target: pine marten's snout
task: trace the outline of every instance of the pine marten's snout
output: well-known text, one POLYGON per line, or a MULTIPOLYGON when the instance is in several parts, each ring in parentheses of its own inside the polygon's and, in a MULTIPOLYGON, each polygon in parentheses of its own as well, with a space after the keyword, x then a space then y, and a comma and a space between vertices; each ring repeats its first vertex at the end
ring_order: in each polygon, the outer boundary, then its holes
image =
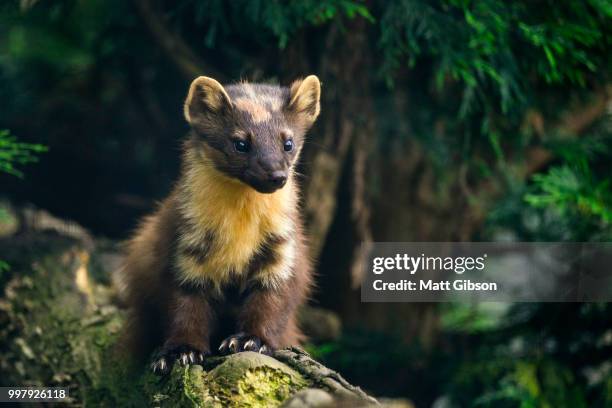
POLYGON ((265 158, 256 157, 253 165, 250 166, 245 173, 245 181, 260 193, 271 193, 281 188, 286 184, 288 177, 289 169, 287 164, 283 157, 263 157, 265 158))
POLYGON ((248 184, 256 190, 261 193, 271 193, 281 188, 286 184, 288 176, 287 175, 287 171, 281 170, 275 170, 277 171, 268 172, 258 175, 250 175, 253 173, 246 173, 246 180, 248 184))

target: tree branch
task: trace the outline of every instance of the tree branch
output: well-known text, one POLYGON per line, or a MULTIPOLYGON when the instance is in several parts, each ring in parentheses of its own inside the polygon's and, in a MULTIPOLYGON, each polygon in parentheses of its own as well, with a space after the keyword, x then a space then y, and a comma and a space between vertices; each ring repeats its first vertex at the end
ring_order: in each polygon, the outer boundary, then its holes
MULTIPOLYGON (((593 101, 586 106, 582 106, 575 110, 570 111, 565 114, 559 123, 553 126, 556 133, 562 133, 570 135, 570 137, 578 137, 583 133, 599 118, 605 113, 609 106, 612 96, 612 86, 608 85, 597 90, 594 95, 593 101)), ((526 152, 527 159, 522 176, 527 178, 547 165, 553 158, 552 152, 541 147, 533 147, 526 152)))

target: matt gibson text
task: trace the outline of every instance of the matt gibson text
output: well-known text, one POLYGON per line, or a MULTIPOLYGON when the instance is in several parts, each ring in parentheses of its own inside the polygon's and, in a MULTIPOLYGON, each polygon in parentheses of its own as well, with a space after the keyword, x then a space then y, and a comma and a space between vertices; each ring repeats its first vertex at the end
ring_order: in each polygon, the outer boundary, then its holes
POLYGON ((373 285, 374 290, 379 291, 431 291, 435 292, 452 291, 497 291, 497 283, 491 282, 474 282, 470 280, 456 280, 452 281, 448 280, 438 281, 421 279, 417 282, 404 279, 394 282, 385 282, 382 280, 374 280, 373 285))

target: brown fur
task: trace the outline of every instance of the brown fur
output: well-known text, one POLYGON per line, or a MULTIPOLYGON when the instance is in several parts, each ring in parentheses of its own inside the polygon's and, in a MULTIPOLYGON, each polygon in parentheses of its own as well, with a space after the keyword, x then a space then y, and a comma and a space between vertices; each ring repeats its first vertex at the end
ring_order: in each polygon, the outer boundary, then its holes
POLYGON ((296 309, 305 302, 313 281, 298 209, 298 192, 292 169, 302 145, 304 134, 318 114, 319 93, 318 80, 312 76, 305 80, 307 86, 294 85, 291 89, 267 85, 239 84, 225 88, 211 78, 201 77, 193 81, 185 107, 185 116, 194 130, 185 145, 182 176, 170 196, 163 201, 155 213, 144 220, 127 246, 125 263, 120 275, 123 297, 131 310, 126 328, 131 350, 143 357, 159 346, 164 354, 183 349, 206 353, 216 350, 220 341, 233 333, 241 332, 255 336, 271 349, 297 344, 303 339, 296 320, 296 309), (270 187, 266 178, 272 171, 287 173, 288 179, 284 187, 270 187), (233 150, 234 139, 249 137, 253 149, 247 155, 233 150), (289 137, 296 142, 294 152, 283 151, 283 144, 289 137))

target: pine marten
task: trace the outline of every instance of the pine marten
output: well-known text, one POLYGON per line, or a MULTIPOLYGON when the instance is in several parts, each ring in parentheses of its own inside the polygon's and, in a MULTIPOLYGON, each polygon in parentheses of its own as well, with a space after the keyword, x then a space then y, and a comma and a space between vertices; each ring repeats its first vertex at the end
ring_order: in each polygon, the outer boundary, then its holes
POLYGON ((296 323, 296 310, 306 300, 311 286, 312 274, 298 207, 299 196, 294 170, 307 131, 312 126, 320 111, 320 81, 312 75, 287 87, 264 84, 241 83, 225 86, 210 77, 199 77, 192 82, 184 106, 184 115, 190 126, 190 133, 184 145, 181 176, 169 197, 162 202, 156 212, 144 220, 129 243, 120 278, 129 311, 127 329, 132 347, 148 356, 157 348, 151 367, 155 373, 167 373, 176 361, 184 365, 201 363, 207 354, 252 351, 269 354, 275 349, 297 344, 303 337, 296 323))

